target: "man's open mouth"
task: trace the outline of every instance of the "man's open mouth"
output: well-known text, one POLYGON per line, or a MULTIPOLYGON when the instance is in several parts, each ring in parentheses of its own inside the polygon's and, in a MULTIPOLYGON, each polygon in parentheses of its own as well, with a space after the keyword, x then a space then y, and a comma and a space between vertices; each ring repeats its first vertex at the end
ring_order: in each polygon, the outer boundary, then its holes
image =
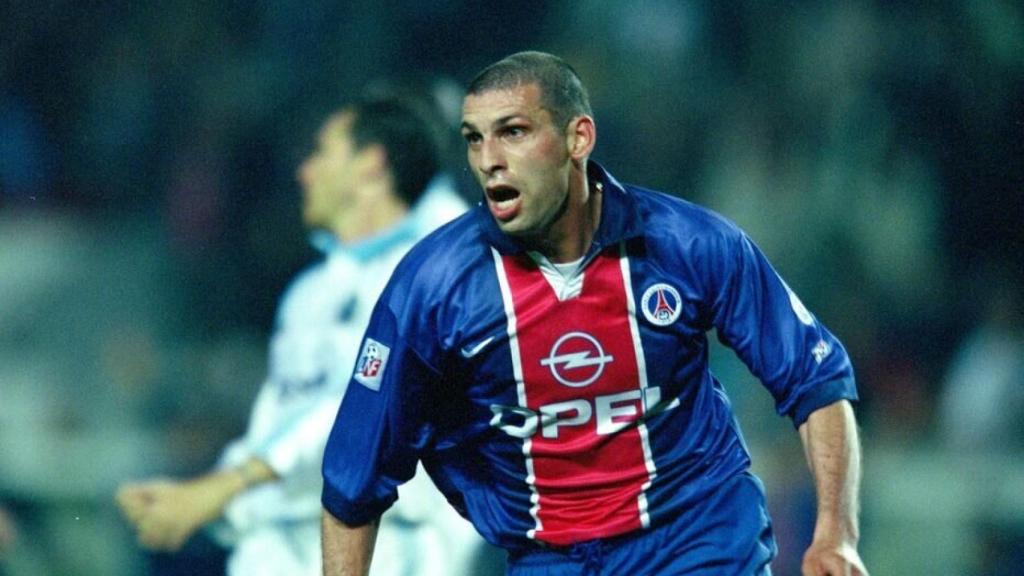
POLYGON ((506 185, 487 186, 486 195, 489 206, 493 215, 500 220, 508 220, 514 217, 518 212, 521 199, 521 194, 516 188, 506 185))

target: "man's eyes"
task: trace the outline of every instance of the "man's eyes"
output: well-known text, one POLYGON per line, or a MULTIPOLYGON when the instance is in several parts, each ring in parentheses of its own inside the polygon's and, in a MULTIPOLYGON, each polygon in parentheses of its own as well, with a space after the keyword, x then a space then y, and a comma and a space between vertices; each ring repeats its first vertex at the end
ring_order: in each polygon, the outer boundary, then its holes
POLYGON ((502 129, 502 134, 510 137, 517 138, 525 135, 527 131, 525 127, 519 126, 508 126, 502 129))
MULTIPOLYGON (((521 126, 507 126, 501 128, 497 133, 499 137, 503 137, 517 139, 526 135, 528 131, 527 127, 521 126)), ((476 132, 466 132, 462 134, 464 139, 468 144, 472 145, 480 143, 483 139, 483 134, 476 132)))

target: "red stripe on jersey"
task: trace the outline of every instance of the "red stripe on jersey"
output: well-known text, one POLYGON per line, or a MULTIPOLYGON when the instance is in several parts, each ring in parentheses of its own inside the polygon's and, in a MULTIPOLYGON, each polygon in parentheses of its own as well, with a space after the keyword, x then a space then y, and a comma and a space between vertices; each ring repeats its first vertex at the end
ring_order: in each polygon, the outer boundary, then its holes
POLYGON ((536 512, 540 528, 534 537, 557 546, 621 534, 641 528, 641 512, 637 499, 649 477, 641 436, 634 422, 643 415, 643 399, 627 303, 627 291, 616 249, 608 249, 586 267, 580 296, 561 302, 536 264, 525 255, 502 257, 514 311, 519 357, 512 359, 521 365, 526 407, 540 416, 538 429, 531 440, 530 452, 539 504, 536 512))

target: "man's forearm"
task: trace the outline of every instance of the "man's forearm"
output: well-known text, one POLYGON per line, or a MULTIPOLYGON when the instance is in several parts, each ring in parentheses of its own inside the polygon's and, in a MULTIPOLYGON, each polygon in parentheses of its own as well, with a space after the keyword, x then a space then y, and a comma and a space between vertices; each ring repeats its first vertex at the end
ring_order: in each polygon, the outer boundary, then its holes
POLYGON ((378 527, 377 520, 362 526, 351 527, 340 521, 325 509, 322 515, 322 552, 324 576, 364 576, 368 574, 378 527))
POLYGON ((844 400, 830 405, 813 412, 799 430, 810 469, 813 475, 817 494, 818 513, 814 536, 816 540, 822 539, 855 547, 859 538, 859 523, 860 446, 855 418, 850 403, 844 400))

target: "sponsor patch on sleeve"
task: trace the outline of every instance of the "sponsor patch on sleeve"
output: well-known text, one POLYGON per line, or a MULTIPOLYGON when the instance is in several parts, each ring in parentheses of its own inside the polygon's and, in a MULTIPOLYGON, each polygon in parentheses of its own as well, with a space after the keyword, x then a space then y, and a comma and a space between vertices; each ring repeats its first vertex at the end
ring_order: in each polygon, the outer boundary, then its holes
POLYGON ((811 352, 816 362, 819 364, 831 353, 832 347, 824 340, 820 340, 811 352))
POLYGON ((370 338, 366 338, 355 368, 354 379, 366 387, 374 391, 379 391, 383 375, 390 352, 390 348, 370 338))

